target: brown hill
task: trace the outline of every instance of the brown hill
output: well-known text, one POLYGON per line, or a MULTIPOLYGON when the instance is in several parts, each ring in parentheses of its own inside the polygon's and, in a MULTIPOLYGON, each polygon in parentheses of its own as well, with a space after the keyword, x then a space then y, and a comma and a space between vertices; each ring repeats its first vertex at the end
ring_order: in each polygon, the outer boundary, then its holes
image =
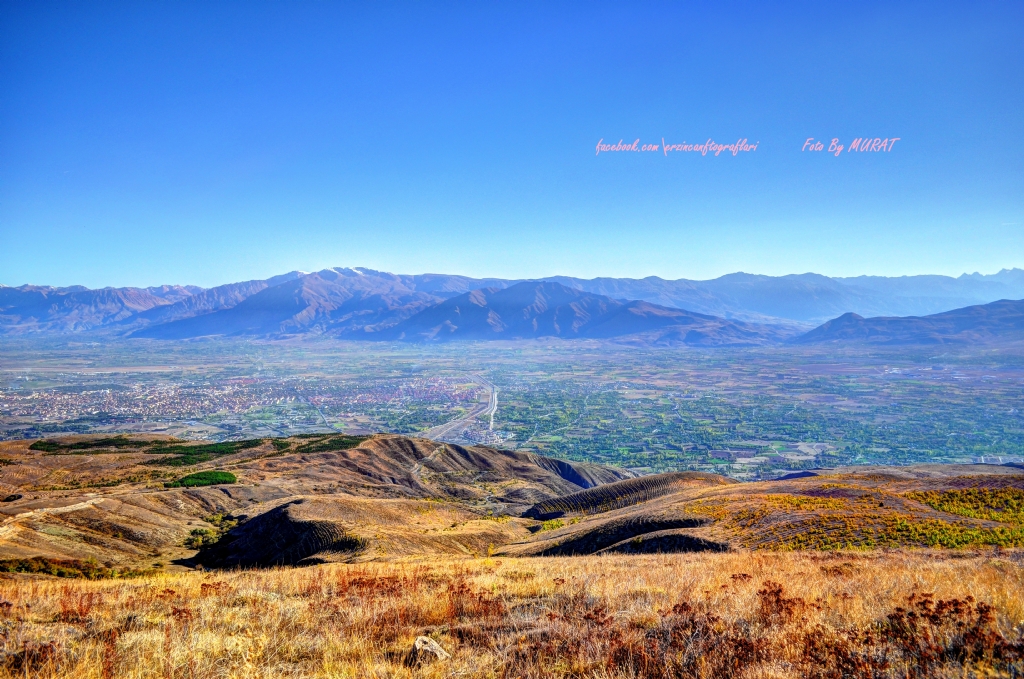
MULTIPOLYGON (((197 547, 235 522, 264 514, 281 504, 302 497, 310 501, 302 510, 333 505, 326 517, 367 517, 360 526, 338 529, 364 536, 372 545, 359 558, 373 558, 419 550, 461 553, 507 542, 515 535, 525 535, 524 520, 495 522, 494 517, 519 514, 534 502, 632 476, 627 471, 481 447, 465 447, 397 436, 354 437, 325 435, 313 437, 216 444, 178 442, 169 438, 80 436, 38 441, 0 442, 0 500, 0 515, 6 517, 0 528, 0 560, 37 556, 53 559, 94 559, 102 563, 137 566, 192 556, 197 547), (227 470, 239 479, 236 484, 189 488, 164 488, 164 483, 203 469, 227 470), (438 535, 422 539, 419 527, 409 535, 402 531, 432 516, 422 530, 437 529, 438 535)), ((279 560, 288 561, 300 551, 306 559, 305 547, 296 546, 279 560)), ((273 515, 289 520, 296 514, 283 511, 273 515)))
POLYGON ((564 496, 542 501, 530 508, 524 515, 534 519, 545 520, 559 518, 568 514, 583 514, 604 512, 658 498, 689 487, 713 484, 736 483, 735 480, 713 474, 698 472, 674 472, 651 475, 619 481, 588 489, 564 496))
POLYGON ((0 443, 0 567, 29 558, 87 561, 125 569, 172 563, 229 567, 497 553, 513 556, 760 549, 827 549, 893 546, 956 548, 983 545, 1024 548, 1024 474, 1020 469, 987 465, 839 469, 794 479, 742 484, 713 474, 682 472, 635 478, 623 470, 477 446, 467 447, 393 435, 362 437, 327 435, 219 443, 185 442, 164 437, 92 436, 0 443), (203 470, 234 474, 235 483, 202 487, 164 487, 203 470))
POLYGON ((872 467, 843 469, 797 479, 737 484, 708 474, 706 479, 694 479, 682 488, 671 488, 673 481, 650 484, 659 491, 638 498, 631 482, 620 482, 562 499, 545 500, 526 513, 536 516, 558 506, 575 509, 573 520, 549 519, 531 538, 505 547, 501 552, 513 556, 725 550, 758 548, 779 549, 826 549, 910 546, 915 547, 960 547, 984 544, 1024 548, 1024 476, 1019 469, 986 465, 925 465, 905 468, 872 467), (588 494, 602 498, 602 503, 579 503, 576 498, 588 494), (618 494, 624 501, 614 502, 618 494))
POLYGON ((430 555, 477 556, 486 554, 496 546, 524 538, 529 534, 523 522, 503 520, 453 504, 417 500, 371 499, 333 495, 294 498, 252 518, 229 532, 216 543, 198 553, 194 559, 206 566, 225 568, 285 565, 303 565, 339 560, 350 562, 430 555))

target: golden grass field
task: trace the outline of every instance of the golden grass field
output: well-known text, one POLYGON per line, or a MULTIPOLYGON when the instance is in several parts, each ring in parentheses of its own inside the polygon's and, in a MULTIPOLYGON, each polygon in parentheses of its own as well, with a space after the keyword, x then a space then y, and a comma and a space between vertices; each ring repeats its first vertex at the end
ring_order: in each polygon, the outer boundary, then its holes
POLYGON ((846 468, 798 478, 740 484, 714 475, 674 474, 635 478, 619 469, 390 435, 361 438, 326 436, 211 444, 81 436, 0 446, 0 677, 174 679, 304 677, 550 677, 610 679, 840 677, 844 678, 1024 677, 1024 480, 1017 468, 983 465, 846 468), (164 484, 195 471, 231 471, 237 483, 190 488, 164 484), (420 636, 435 640, 451 657, 428 663, 415 662, 409 651, 420 636))
POLYGON ((52 678, 484 677, 939 677, 1024 676, 1024 553, 997 549, 981 551, 750 552, 548 558, 488 558, 388 563, 338 564, 256 571, 163 573, 139 578, 89 581, 6 573, 0 581, 0 620, 4 653, 0 676, 52 678), (433 637, 453 658, 415 667, 405 666, 406 653, 418 635, 433 637))

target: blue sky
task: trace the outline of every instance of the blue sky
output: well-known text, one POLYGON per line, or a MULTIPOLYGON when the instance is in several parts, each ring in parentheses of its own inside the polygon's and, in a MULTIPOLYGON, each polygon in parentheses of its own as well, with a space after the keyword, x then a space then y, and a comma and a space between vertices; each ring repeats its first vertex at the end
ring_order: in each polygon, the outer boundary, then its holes
POLYGON ((814 271, 830 275, 990 272, 1024 264, 1024 3, 510 3, 173 2, 91 3, 0 2, 0 284, 90 285, 210 284, 332 266, 362 266, 405 273, 436 272, 512 277, 553 275, 710 278, 734 271, 774 274, 814 271), (655 143, 757 141, 755 152, 715 157, 686 153, 594 153, 600 138, 655 143), (807 137, 843 143, 863 137, 900 137, 889 153, 813 153, 800 150, 807 137))

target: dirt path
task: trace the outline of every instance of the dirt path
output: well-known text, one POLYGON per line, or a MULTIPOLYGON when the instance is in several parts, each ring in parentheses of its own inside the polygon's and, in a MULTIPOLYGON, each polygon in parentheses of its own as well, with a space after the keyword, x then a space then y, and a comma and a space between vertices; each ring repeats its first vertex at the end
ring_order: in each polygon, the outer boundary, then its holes
POLYGON ((411 472, 416 478, 421 480, 421 472, 423 467, 423 463, 433 461, 439 453, 445 450, 445 445, 440 445, 426 457, 414 464, 411 472))

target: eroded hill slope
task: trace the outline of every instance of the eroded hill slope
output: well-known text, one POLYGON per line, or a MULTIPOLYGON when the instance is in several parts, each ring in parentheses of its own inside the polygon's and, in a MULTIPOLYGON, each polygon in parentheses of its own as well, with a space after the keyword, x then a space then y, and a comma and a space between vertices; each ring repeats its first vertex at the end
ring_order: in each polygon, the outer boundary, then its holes
MULTIPOLYGON (((166 437, 84 436, 34 442, 24 441, 0 443, 0 516, 0 560, 31 558, 93 560, 99 563, 135 567, 190 557, 238 523, 263 515, 302 522, 311 510, 326 521, 346 524, 335 530, 339 535, 354 530, 366 540, 358 558, 377 558, 421 552, 470 554, 526 536, 525 520, 493 519, 518 514, 535 502, 633 476, 628 471, 482 447, 464 447, 399 436, 356 437, 327 435, 211 444, 176 441, 166 437), (164 484, 197 471, 215 469, 233 474, 237 483, 193 488, 167 488, 164 484), (267 514, 289 502, 296 509, 267 514), (419 537, 435 529, 438 535, 419 537)), ((301 560, 316 552, 280 544, 281 555, 242 560, 238 563, 281 563, 301 560)), ((276 526, 270 533, 299 535, 289 526, 276 526)))
POLYGON ((498 554, 518 556, 711 551, 911 547, 1024 546, 1024 471, 991 465, 846 468, 778 481, 743 483, 712 474, 680 472, 635 478, 624 470, 483 447, 466 447, 394 435, 363 437, 326 435, 218 443, 186 442, 163 437, 93 436, 0 444, 0 569, 27 558, 87 561, 107 567, 145 569, 176 562, 182 566, 247 567, 404 558, 498 554), (203 487, 166 487, 203 470, 233 482, 203 487))
POLYGON ((531 538, 506 546, 501 553, 514 556, 585 554, 612 552, 639 553, 750 549, 835 549, 909 546, 954 548, 985 545, 1024 548, 1024 473, 1018 468, 989 465, 924 465, 903 468, 869 467, 840 469, 796 479, 751 483, 728 483, 711 475, 681 485, 669 474, 643 478, 656 491, 638 498, 633 480, 542 502, 526 512, 528 516, 551 517, 556 507, 559 518, 549 518, 531 538), (579 502, 579 496, 601 498, 601 502, 579 502))

